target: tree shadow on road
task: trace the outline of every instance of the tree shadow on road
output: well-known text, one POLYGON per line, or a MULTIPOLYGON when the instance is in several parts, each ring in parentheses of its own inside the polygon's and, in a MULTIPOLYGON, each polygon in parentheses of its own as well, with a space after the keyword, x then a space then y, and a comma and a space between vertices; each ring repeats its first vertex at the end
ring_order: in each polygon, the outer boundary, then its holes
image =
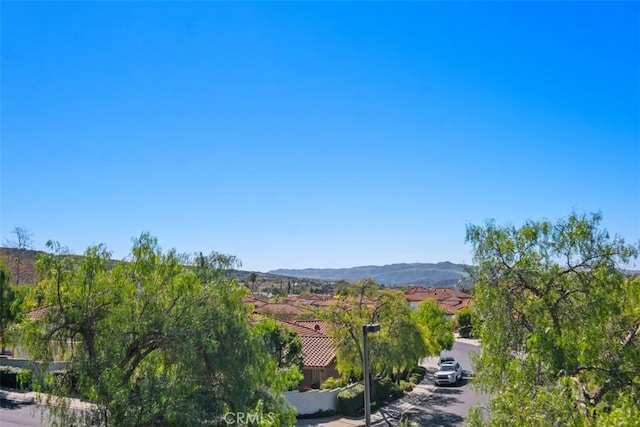
POLYGON ((0 399, 0 408, 4 409, 13 410, 20 409, 25 407, 29 407, 35 405, 35 403, 33 402, 11 401, 13 400, 0 399))

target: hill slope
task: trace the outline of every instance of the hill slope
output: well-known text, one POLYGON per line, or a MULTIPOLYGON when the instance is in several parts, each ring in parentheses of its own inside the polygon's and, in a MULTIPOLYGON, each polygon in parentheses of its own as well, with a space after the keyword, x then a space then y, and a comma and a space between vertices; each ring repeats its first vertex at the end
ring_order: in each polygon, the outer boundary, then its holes
POLYGON ((280 269, 269 271, 269 274, 283 275, 313 279, 335 281, 339 280, 356 281, 366 278, 372 278, 381 284, 390 285, 405 285, 410 284, 434 286, 451 286, 461 279, 466 268, 464 265, 447 262, 434 263, 393 264, 381 266, 366 266, 336 269, 280 269))

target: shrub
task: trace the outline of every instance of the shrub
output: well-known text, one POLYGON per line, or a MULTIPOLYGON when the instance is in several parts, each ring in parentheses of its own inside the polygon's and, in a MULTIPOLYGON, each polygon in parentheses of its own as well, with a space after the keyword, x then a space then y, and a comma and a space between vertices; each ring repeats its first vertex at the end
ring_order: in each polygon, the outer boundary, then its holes
POLYGON ((341 414, 348 416, 353 416, 358 415, 360 411, 364 408, 364 387, 361 383, 354 386, 343 390, 338 393, 337 397, 338 409, 341 414))
POLYGON ((388 399, 391 395, 392 387, 394 383, 389 377, 376 381, 375 393, 374 397, 376 401, 383 402, 388 399))
POLYGON ((423 377, 419 374, 417 373, 412 373, 409 378, 409 382, 413 384, 418 384, 422 381, 423 377))
POLYGON ((400 382, 400 387, 403 391, 408 392, 413 390, 413 384, 412 384, 409 382, 402 380, 400 382))
POLYGON ((345 385, 343 380, 339 378, 329 377, 321 384, 320 389, 323 390, 329 390, 337 388, 342 387, 345 385))
POLYGON ((0 384, 3 387, 26 390, 31 390, 32 374, 31 370, 6 366, 2 366, 0 369, 0 384))
POLYGON ((427 370, 425 367, 421 366, 416 366, 410 371, 413 373, 417 373, 421 375, 423 378, 426 374, 427 370))
POLYGON ((395 399, 402 397, 404 394, 404 392, 400 385, 396 384, 397 383, 392 383, 391 392, 391 397, 395 399))
POLYGON ((455 321, 458 326, 458 331, 461 337, 466 338, 473 336, 473 325, 475 322, 473 309, 470 307, 464 307, 457 312, 455 317, 455 321))

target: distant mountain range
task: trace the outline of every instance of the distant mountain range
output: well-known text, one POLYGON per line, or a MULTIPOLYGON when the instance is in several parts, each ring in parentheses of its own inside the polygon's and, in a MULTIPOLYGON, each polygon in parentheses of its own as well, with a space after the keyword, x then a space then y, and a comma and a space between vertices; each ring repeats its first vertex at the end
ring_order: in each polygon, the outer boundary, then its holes
POLYGON ((399 286, 403 285, 454 286, 459 281, 467 277, 465 265, 448 262, 434 263, 393 264, 381 266, 365 266, 336 269, 329 268, 321 269, 284 269, 270 270, 269 274, 329 281, 345 280, 352 282, 368 278, 372 278, 379 284, 399 286))

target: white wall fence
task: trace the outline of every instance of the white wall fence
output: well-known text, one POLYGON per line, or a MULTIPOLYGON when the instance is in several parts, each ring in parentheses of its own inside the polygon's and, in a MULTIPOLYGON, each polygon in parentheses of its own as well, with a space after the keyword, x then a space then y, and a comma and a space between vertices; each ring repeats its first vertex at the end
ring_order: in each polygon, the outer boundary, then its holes
MULTIPOLYGON (((29 359, 23 358, 15 358, 4 356, 0 356, 0 366, 5 366, 12 367, 16 368, 29 369, 33 367, 32 363, 29 359)), ((61 371, 67 369, 71 363, 62 361, 63 362, 52 362, 49 366, 49 371, 61 371)))
POLYGON ((317 413, 323 411, 338 410, 337 396, 340 391, 353 387, 359 383, 353 383, 345 387, 328 390, 318 390, 314 389, 303 392, 295 391, 288 391, 284 393, 285 399, 295 407, 297 408, 298 415, 308 415, 317 413))
POLYGON ((300 415, 307 415, 317 413, 321 411, 337 410, 337 395, 343 388, 338 388, 331 390, 309 390, 304 392, 294 391, 289 391, 284 393, 286 400, 297 408, 297 413, 300 415))

